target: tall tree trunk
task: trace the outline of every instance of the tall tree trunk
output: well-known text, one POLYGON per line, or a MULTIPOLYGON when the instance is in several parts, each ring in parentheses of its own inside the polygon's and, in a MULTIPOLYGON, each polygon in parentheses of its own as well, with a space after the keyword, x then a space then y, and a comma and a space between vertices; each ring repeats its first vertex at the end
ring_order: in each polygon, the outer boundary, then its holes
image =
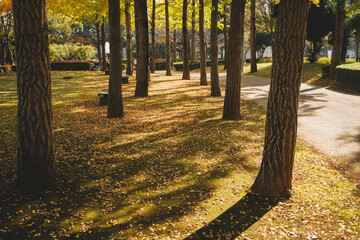
POLYGON ((13 8, 15 25, 14 30, 16 43, 17 73, 18 111, 17 144, 18 149, 17 154, 18 167, 17 170, 17 182, 19 187, 26 191, 39 191, 51 188, 56 184, 56 174, 55 161, 53 147, 53 138, 52 125, 53 119, 50 68, 49 45, 47 15, 46 5, 45 0, 13 0, 13 8))
POLYGON ((151 27, 152 44, 151 52, 152 54, 150 66, 151 73, 155 73, 155 68, 156 50, 155 32, 155 14, 156 4, 155 6, 156 1, 154 0, 153 1, 152 18, 152 24, 151 22, 152 29, 151 27))
POLYGON ((191 35, 191 54, 190 56, 191 60, 191 64, 195 64, 196 47, 195 40, 195 18, 196 14, 195 5, 195 0, 193 0, 192 3, 193 9, 192 14, 192 18, 191 35))
POLYGON ((279 13, 276 24, 274 49, 273 56, 273 64, 268 102, 265 135, 265 142, 261 167, 257 177, 251 189, 253 193, 263 196, 268 196, 272 198, 287 197, 291 196, 292 185, 293 166, 297 134, 297 126, 299 93, 303 63, 303 55, 304 51, 309 1, 287 0, 280 0, 279 13))
POLYGON ((7 52, 7 60, 9 64, 9 65, 13 65, 14 63, 13 53, 11 49, 10 48, 10 43, 7 48, 8 49, 7 52))
POLYGON ((149 40, 148 37, 148 30, 147 7, 147 0, 134 0, 135 12, 135 19, 136 41, 137 67, 136 70, 136 82, 135 97, 144 97, 148 96, 148 84, 149 86, 148 77, 149 58, 148 47, 149 40))
POLYGON ((211 22, 211 96, 221 96, 221 93, 219 84, 218 63, 218 33, 217 29, 218 19, 218 0, 212 0, 211 22))
POLYGON ((101 26, 101 39, 102 60, 103 61, 102 70, 105 71, 107 67, 106 55, 105 46, 106 41, 105 34, 105 17, 103 17, 103 22, 101 26))
POLYGON ((359 62, 359 47, 360 37, 360 33, 357 32, 356 35, 355 39, 356 41, 356 53, 355 51, 356 58, 356 62, 359 62))
POLYGON ((103 64, 102 66, 102 61, 101 44, 100 29, 100 25, 98 21, 94 24, 96 25, 96 30, 97 40, 96 44, 97 48, 98 58, 99 62, 98 63, 101 70, 102 70, 103 64))
POLYGON ((173 33, 173 62, 175 63, 177 60, 177 30, 175 29, 173 33))
POLYGON ((329 78, 331 79, 335 79, 335 69, 338 64, 339 66, 341 54, 341 49, 342 45, 344 28, 345 14, 345 0, 337 0, 336 8, 335 21, 335 30, 332 55, 329 73, 329 78))
POLYGON ((0 44, 0 65, 5 65, 6 63, 6 59, 5 61, 6 57, 5 48, 5 43, 2 41, 0 44))
POLYGON ((251 21, 250 28, 251 38, 250 42, 251 48, 251 68, 250 72, 257 72, 256 54, 255 43, 255 36, 256 31, 255 18, 255 12, 256 0, 251 0, 251 21))
POLYGON ((169 15, 169 5, 168 0, 165 0, 165 11, 166 29, 166 76, 170 76, 172 75, 171 70, 171 53, 170 36, 170 32, 169 15))
POLYGON ((107 118, 122 118, 123 116, 122 86, 122 67, 121 44, 121 36, 120 13, 120 0, 108 0, 109 12, 109 27, 110 49, 110 67, 109 86, 108 105, 107 118))
POLYGON ((126 31, 127 49, 126 53, 127 55, 127 62, 126 75, 131 76, 133 75, 133 56, 132 45, 131 26, 131 16, 129 11, 130 7, 130 2, 126 2, 125 5, 125 11, 126 27, 126 31))
POLYGON ((183 20, 182 26, 183 50, 182 48, 183 62, 183 72, 182 79, 190 80, 189 58, 188 39, 187 19, 187 0, 183 0, 183 15, 182 22, 183 20))
POLYGON ((231 6, 230 29, 229 33, 228 48, 228 56, 226 86, 223 113, 223 119, 236 120, 241 120, 240 107, 241 81, 241 72, 243 52, 244 24, 244 20, 245 4, 246 0, 240 0, 238 1, 232 1, 231 6))
POLYGON ((204 0, 199 0, 199 28, 200 56, 200 85, 208 85, 207 81, 206 66, 206 54, 205 41, 204 22, 204 0))
POLYGON ((228 69, 227 68, 227 63, 228 47, 228 42, 227 31, 228 33, 227 24, 227 4, 224 4, 224 16, 223 14, 224 18, 223 20, 224 22, 224 51, 225 49, 224 54, 224 70, 228 69))

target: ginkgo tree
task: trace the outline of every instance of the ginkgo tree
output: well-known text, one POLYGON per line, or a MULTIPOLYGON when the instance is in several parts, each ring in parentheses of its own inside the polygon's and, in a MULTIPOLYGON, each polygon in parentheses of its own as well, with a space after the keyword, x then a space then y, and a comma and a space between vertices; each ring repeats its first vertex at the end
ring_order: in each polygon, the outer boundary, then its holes
POLYGON ((107 0, 96 0, 92 1, 82 0, 78 1, 70 0, 53 0, 48 2, 48 6, 49 12, 58 17, 63 19, 67 19, 67 26, 70 26, 70 23, 79 25, 81 26, 83 22, 94 23, 97 29, 97 44, 99 59, 99 63, 104 71, 106 67, 105 61, 100 61, 105 58, 105 38, 104 33, 105 35, 104 27, 103 23, 108 9, 108 4, 107 0), (101 59, 100 48, 100 39, 103 53, 101 59), (101 30, 102 37, 100 38, 100 24, 102 32, 101 30))
POLYGON ((7 61, 6 60, 7 56, 9 56, 9 63, 12 64, 13 60, 13 55, 10 44, 13 38, 13 30, 12 32, 13 25, 12 8, 12 4, 11 0, 4 0, 0 2, 0 63, 1 65, 5 65, 7 61))
MULTIPOLYGON (((251 188, 252 192, 259 195, 274 198, 291 197, 293 181, 293 170, 297 133, 298 110, 301 79, 302 72, 307 20, 309 8, 309 0, 278 0, 279 10, 275 31, 275 42, 273 48, 273 65, 272 69, 269 96, 267 106, 265 134, 265 140, 262 161, 260 170, 254 183, 251 188)), ((319 2, 314 0, 315 5, 319 2)))
POLYGON ((53 136, 52 127, 53 123, 50 67, 49 44, 47 24, 46 4, 45 0, 13 0, 13 7, 15 28, 14 26, 16 49, 18 105, 17 148, 17 181, 19 188, 29 192, 40 191, 51 188, 56 184, 56 175, 55 160, 53 146, 53 136))

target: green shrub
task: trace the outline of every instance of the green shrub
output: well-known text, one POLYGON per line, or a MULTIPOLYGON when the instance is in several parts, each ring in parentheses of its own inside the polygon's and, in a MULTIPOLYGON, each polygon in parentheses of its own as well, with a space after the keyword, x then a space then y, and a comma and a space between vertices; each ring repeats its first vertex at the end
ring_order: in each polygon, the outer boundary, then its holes
POLYGON ((263 57, 265 58, 261 58, 259 62, 260 63, 272 63, 272 58, 270 57, 263 57))
POLYGON ((51 65, 51 70, 72 71, 79 71, 90 70, 95 64, 94 62, 90 61, 60 61, 58 62, 52 62, 51 65))
POLYGON ((360 86, 360 63, 352 63, 350 64, 346 64, 340 65, 336 67, 336 81, 344 84, 348 87, 352 87, 359 88, 360 86))
POLYGON ((55 61, 59 61, 84 60, 91 60, 95 58, 96 56, 94 47, 90 45, 81 45, 72 43, 69 43, 65 44, 50 44, 50 59, 53 63, 55 61))
POLYGON ((158 70, 166 70, 166 60, 164 59, 157 59, 155 62, 155 69, 158 70))
MULTIPOLYGON (((246 63, 250 63, 251 61, 250 57, 249 59, 245 59, 245 61, 246 63)), ((261 59, 260 58, 256 58, 256 62, 259 63, 261 59)))
MULTIPOLYGON (((189 66, 190 70, 197 69, 201 68, 200 67, 200 60, 195 60, 195 63, 193 64, 189 63, 189 66)), ((183 69, 183 62, 176 62, 175 64, 174 62, 174 67, 176 71, 182 71, 183 69)), ((206 67, 209 67, 211 63, 211 60, 206 60, 206 67)), ((224 60, 218 60, 218 65, 224 65, 224 60)))
MULTIPOLYGON (((256 61, 258 63, 272 63, 272 58, 270 57, 264 57, 262 58, 257 58, 256 61)), ((251 61, 251 59, 246 59, 245 61, 246 63, 250 63, 251 61)))
POLYGON ((331 64, 331 58, 327 58, 321 57, 323 58, 318 58, 317 63, 327 64, 331 64))

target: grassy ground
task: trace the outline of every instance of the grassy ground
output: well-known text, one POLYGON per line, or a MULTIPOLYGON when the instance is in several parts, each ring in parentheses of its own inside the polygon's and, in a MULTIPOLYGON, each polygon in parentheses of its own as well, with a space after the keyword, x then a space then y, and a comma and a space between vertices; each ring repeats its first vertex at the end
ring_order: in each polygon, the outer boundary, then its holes
MULTIPOLYGON (((271 71, 271 63, 258 63, 258 65, 257 66, 260 71, 257 73, 255 73, 260 75, 258 76, 270 77, 271 71)), ((250 65, 249 63, 245 63, 244 66, 244 73, 246 74, 250 72, 250 65)), ((224 65, 219 65, 218 68, 218 72, 221 73, 226 73, 226 71, 228 70, 224 69, 224 65)), ((206 69, 207 73, 210 73, 211 71, 211 67, 207 67, 206 69)), ((195 69, 190 72, 200 72, 200 69, 195 69)))
MULTIPOLYGON (((328 65, 324 63, 316 63, 312 64, 308 63, 304 63, 303 70, 302 82, 305 83, 310 82, 314 82, 322 77, 322 67, 328 65)), ((272 64, 270 63, 262 63, 258 64, 258 72, 251 74, 253 75, 270 78, 271 76, 271 70, 272 64)), ((244 71, 248 73, 249 73, 250 69, 249 71, 244 71)))
MULTIPOLYGON (((57 191, 39 196, 23 196, 14 189, 16 170, 16 89, 15 76, 0 76, 0 239, 182 239, 215 219, 219 220, 226 219, 226 225, 220 239, 226 239, 235 229, 238 239, 358 239, 360 216, 359 190, 338 172, 332 169, 326 160, 314 152, 303 142, 298 142, 294 173, 294 193, 291 199, 276 204, 258 200, 254 201, 246 195, 246 191, 251 185, 260 166, 265 114, 255 103, 243 99, 241 107, 244 119, 238 122, 221 120, 223 99, 210 97, 210 87, 200 87, 197 81, 181 80, 180 76, 169 77, 152 75, 148 98, 133 98, 135 84, 132 78, 129 84, 123 86, 125 117, 121 119, 106 119, 106 107, 99 107, 97 93, 107 86, 108 77, 98 72, 53 72, 54 133, 59 185, 57 191)), ((211 231, 216 232, 221 227, 210 224, 211 231)), ((217 238, 208 233, 209 239, 217 238)))
MULTIPOLYGON (((330 64, 331 58, 319 58, 318 62, 312 64, 307 61, 304 62, 302 77, 302 83, 306 83, 323 87, 328 87, 336 90, 351 91, 353 90, 345 86, 342 86, 341 83, 338 83, 334 80, 327 79, 322 77, 322 68, 330 64)), ((253 75, 271 78, 271 71, 272 63, 258 63, 258 72, 254 73, 251 73, 253 75)), ((249 64, 245 64, 244 69, 245 74, 250 74, 250 67, 249 64)), ((350 63, 354 62, 354 59, 347 59, 345 62, 350 63)))

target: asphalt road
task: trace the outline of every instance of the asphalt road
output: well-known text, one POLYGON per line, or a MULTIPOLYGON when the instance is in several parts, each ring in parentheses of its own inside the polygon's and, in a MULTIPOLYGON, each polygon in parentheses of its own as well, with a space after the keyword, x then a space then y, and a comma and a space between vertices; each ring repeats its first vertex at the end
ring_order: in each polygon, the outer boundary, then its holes
MULTIPOLYGON (((310 144, 321 153, 327 156, 350 176, 359 181, 360 179, 360 95, 338 92, 331 90, 302 83, 300 91, 300 97, 298 117, 298 136, 310 144)), ((257 77, 248 75, 243 75, 242 84, 242 94, 246 97, 256 102, 263 107, 266 108, 270 79, 257 77)), ((222 84, 225 84, 225 77, 223 77, 222 84)))
MULTIPOLYGON (((298 126, 298 136, 307 142, 324 155, 329 157, 330 160, 347 173, 347 175, 359 182, 360 178, 360 94, 343 93, 327 89, 306 84, 302 84, 300 91, 299 113, 298 126)), ((248 75, 242 75, 242 96, 254 101, 264 108, 266 108, 270 79, 248 75)), ((225 86, 226 74, 220 74, 220 84, 225 86)), ((191 73, 191 78, 200 78, 200 73, 191 73)), ((177 76, 182 74, 180 72, 176 72, 177 76)), ((208 75, 208 81, 211 76, 208 75)))

